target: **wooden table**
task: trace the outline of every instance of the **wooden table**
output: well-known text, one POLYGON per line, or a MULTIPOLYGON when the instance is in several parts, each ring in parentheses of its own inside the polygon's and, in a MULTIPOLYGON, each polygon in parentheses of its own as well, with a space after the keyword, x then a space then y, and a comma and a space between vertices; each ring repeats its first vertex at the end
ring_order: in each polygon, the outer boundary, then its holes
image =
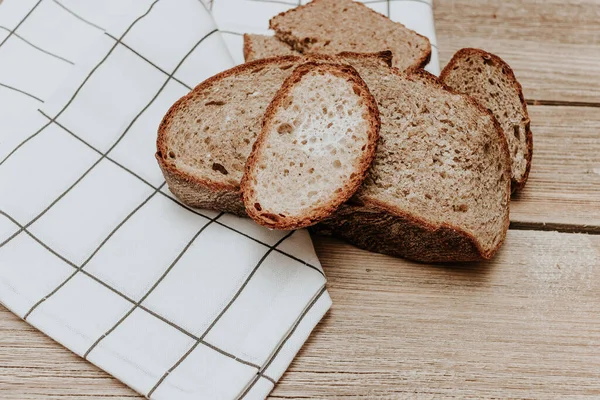
MULTIPOLYGON (((511 203, 511 226, 505 246, 492 262, 465 266, 428 266, 365 252, 333 239, 315 238, 315 243, 329 280, 328 286, 334 305, 272 393, 272 398, 537 398, 600 398, 600 2, 592 0, 512 0, 508 1, 436 0, 435 13, 442 65, 461 47, 481 47, 501 56, 513 67, 524 88, 528 100, 535 145, 533 168, 527 188, 511 203)), ((95 367, 80 359, 4 309, 0 309, 0 399, 40 399, 139 398, 134 392, 95 367)))

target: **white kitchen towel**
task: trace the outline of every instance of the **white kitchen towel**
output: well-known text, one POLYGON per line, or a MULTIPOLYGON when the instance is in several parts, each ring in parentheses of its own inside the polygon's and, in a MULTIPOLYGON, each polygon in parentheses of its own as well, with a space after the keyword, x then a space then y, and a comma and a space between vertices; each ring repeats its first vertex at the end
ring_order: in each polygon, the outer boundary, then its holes
POLYGON ((145 396, 155 399, 261 399, 266 397, 332 302, 325 289, 325 277, 306 231, 284 232, 263 229, 246 219, 206 210, 191 210, 179 203, 168 191, 154 158, 157 125, 170 105, 202 80, 234 64, 210 15, 199 0, 4 0, 0 7, 0 303, 77 354, 94 363, 145 396))
MULTIPOLYGON (((295 7, 301 4, 306 4, 310 0, 206 0, 207 6, 211 11, 227 45, 236 63, 243 63, 243 33, 251 33, 273 35, 268 27, 270 18, 279 13, 295 7)), ((436 36, 435 32, 433 12, 433 0, 360 0, 374 10, 429 38, 432 46, 431 60, 426 69, 435 75, 439 75, 440 70, 436 36)))

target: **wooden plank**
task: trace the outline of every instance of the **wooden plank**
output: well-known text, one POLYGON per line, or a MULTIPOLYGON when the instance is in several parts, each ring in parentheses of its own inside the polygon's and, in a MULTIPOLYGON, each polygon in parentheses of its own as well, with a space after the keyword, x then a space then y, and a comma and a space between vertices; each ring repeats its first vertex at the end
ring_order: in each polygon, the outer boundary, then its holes
POLYGON ((273 393, 273 397, 363 398, 564 398, 568 396, 600 397, 600 237, 550 232, 511 231, 506 244, 493 263, 462 266, 435 266, 421 265, 357 250, 332 240, 317 240, 318 252, 326 268, 334 307, 318 328, 273 393))
MULTIPOLYGON (((329 279, 328 287, 334 303, 333 308, 317 329, 272 394, 272 398, 465 398, 563 398, 569 396, 600 397, 600 236, 550 232, 510 231, 506 244, 494 262, 459 266, 429 266, 362 251, 333 239, 317 238, 316 247, 329 279)), ((3 309, 0 313, 0 398, 10 400, 55 399, 80 399, 98 396, 113 398, 135 398, 135 394, 118 382, 54 343, 3 309)))
POLYGON ((550 101, 572 101, 600 103, 600 31, 597 26, 600 19, 600 3, 596 0, 576 0, 566 3, 560 0, 540 1, 536 0, 504 1, 436 0, 434 4, 435 20, 441 62, 443 67, 457 50, 464 47, 479 47, 499 55, 511 65, 523 86, 526 98, 550 101))
POLYGON ((534 142, 534 157, 529 181, 521 193, 513 197, 511 204, 511 219, 513 226, 542 228, 545 224, 547 229, 580 230, 600 233, 600 109, 591 107, 529 106, 534 142))

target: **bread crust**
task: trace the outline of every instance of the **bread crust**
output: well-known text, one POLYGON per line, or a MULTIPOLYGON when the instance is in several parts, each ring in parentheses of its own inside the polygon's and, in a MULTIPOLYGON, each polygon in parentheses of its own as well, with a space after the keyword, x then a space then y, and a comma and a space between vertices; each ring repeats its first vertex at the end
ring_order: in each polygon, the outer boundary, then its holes
MULTIPOLYGON (((269 27, 275 31, 275 36, 282 41, 288 44, 301 53, 305 52, 301 45, 298 44, 296 40, 292 38, 292 32, 280 29, 274 21, 278 17, 282 17, 289 13, 292 13, 304 8, 309 8, 315 4, 326 0, 312 0, 311 2, 280 13, 269 20, 269 27)), ((430 41, 427 37, 416 32, 397 22, 392 21, 401 25, 406 29, 410 31, 415 35, 420 37, 426 41, 427 47, 421 56, 410 66, 407 68, 423 68, 430 62, 432 49, 430 41)), ((389 18, 377 12, 361 2, 356 1, 355 4, 363 7, 370 12, 389 19, 389 18)))
POLYGON ((385 51, 377 53, 361 53, 343 52, 336 56, 329 55, 307 56, 283 56, 257 60, 242 64, 220 73, 206 80, 198 85, 190 92, 172 105, 161 122, 158 129, 156 158, 170 190, 179 200, 190 207, 211 209, 233 213, 246 217, 245 208, 242 200, 239 186, 196 177, 176 167, 168 157, 167 140, 168 128, 173 118, 188 101, 198 96, 207 88, 220 79, 262 66, 277 64, 299 63, 302 59, 313 59, 325 62, 335 62, 337 57, 380 60, 388 65, 391 63, 391 52, 385 51))
POLYGON ((439 81, 437 77, 420 68, 404 72, 392 67, 392 73, 411 78, 424 80, 461 97, 474 106, 481 112, 490 116, 494 125, 504 158, 506 181, 506 210, 500 239, 495 247, 486 251, 474 235, 459 227, 448 223, 436 224, 423 218, 369 196, 356 196, 329 218, 311 228, 314 233, 338 236, 359 247, 371 251, 421 262, 471 262, 491 259, 498 251, 505 239, 509 224, 511 162, 508 145, 501 127, 490 111, 484 108, 470 96, 456 93, 439 81))
POLYGON ((420 262, 434 263, 449 262, 468 262, 488 259, 492 257, 497 248, 490 252, 483 251, 475 238, 470 234, 448 224, 434 225, 416 216, 374 200, 370 200, 361 205, 353 204, 345 204, 330 218, 310 228, 313 233, 324 235, 333 235, 339 237, 360 248, 370 251, 409 259, 420 262))
POLYGON ((244 208, 237 186, 200 178, 187 173, 177 168, 168 158, 167 141, 167 129, 173 118, 186 103, 200 94, 203 90, 219 80, 250 69, 273 63, 281 64, 300 61, 300 57, 292 56, 283 56, 269 59, 262 59, 240 65, 215 75, 196 86, 193 90, 172 105, 159 125, 157 139, 157 152, 155 156, 171 192, 185 204, 191 207, 211 209, 233 213, 239 215, 245 215, 244 208))
POLYGON ((375 156, 377 143, 379 138, 380 118, 377 104, 366 84, 355 69, 348 65, 308 62, 297 67, 289 78, 288 77, 268 107, 265 113, 262 130, 254 144, 251 154, 247 161, 244 175, 241 182, 241 190, 247 214, 258 223, 272 229, 283 229, 287 230, 296 229, 312 225, 329 216, 342 204, 348 200, 360 187, 375 156), (312 72, 326 72, 344 79, 351 84, 355 92, 363 101, 367 108, 368 140, 366 147, 360 156, 359 164, 353 175, 344 185, 342 191, 324 205, 312 209, 302 216, 284 216, 276 215, 265 210, 257 209, 254 204, 255 191, 253 186, 253 182, 264 145, 273 127, 276 112, 286 100, 288 95, 295 86, 307 74, 312 72))
POLYGON ((302 53, 296 51, 286 43, 273 36, 254 34, 243 34, 243 50, 245 63, 262 58, 267 58, 286 55, 302 56, 302 53), (266 41, 272 41, 277 43, 277 45, 287 48, 286 50, 280 49, 269 51, 266 55, 260 56, 259 53, 265 50, 266 41))
POLYGON ((245 33, 244 35, 243 33, 243 50, 244 60, 247 61, 251 58, 253 58, 252 55, 253 51, 252 41, 249 35, 245 33))
POLYGON ((527 121, 525 126, 526 132, 526 143, 528 151, 526 159, 526 169, 521 179, 519 180, 512 179, 512 192, 522 189, 526 185, 530 171, 533 153, 533 139, 530 127, 530 120, 521 84, 517 80, 513 70, 506 62, 499 57, 493 54, 480 49, 472 48, 464 48, 457 51, 452 58, 440 73, 440 81, 444 82, 456 64, 462 58, 470 56, 480 56, 486 59, 490 59, 499 65, 505 72, 507 76, 513 83, 513 87, 517 91, 522 108, 523 114, 527 121))

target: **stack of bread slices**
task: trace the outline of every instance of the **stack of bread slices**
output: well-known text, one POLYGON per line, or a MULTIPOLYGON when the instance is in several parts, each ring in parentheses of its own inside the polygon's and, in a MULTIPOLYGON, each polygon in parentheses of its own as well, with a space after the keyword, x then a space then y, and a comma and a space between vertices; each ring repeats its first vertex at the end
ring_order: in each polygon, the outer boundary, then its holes
POLYGON ((336 235, 364 249, 425 262, 472 261, 490 259, 503 243, 509 223, 510 193, 525 186, 532 158, 532 135, 521 88, 509 66, 498 57, 476 48, 458 51, 438 78, 422 70, 432 52, 428 39, 352 0, 316 0, 276 16, 269 22, 275 36, 245 35, 244 52, 247 62, 208 79, 172 106, 159 127, 156 156, 171 191, 183 202, 192 207, 213 209, 248 216, 271 229, 293 229, 310 226, 315 233, 336 235))

